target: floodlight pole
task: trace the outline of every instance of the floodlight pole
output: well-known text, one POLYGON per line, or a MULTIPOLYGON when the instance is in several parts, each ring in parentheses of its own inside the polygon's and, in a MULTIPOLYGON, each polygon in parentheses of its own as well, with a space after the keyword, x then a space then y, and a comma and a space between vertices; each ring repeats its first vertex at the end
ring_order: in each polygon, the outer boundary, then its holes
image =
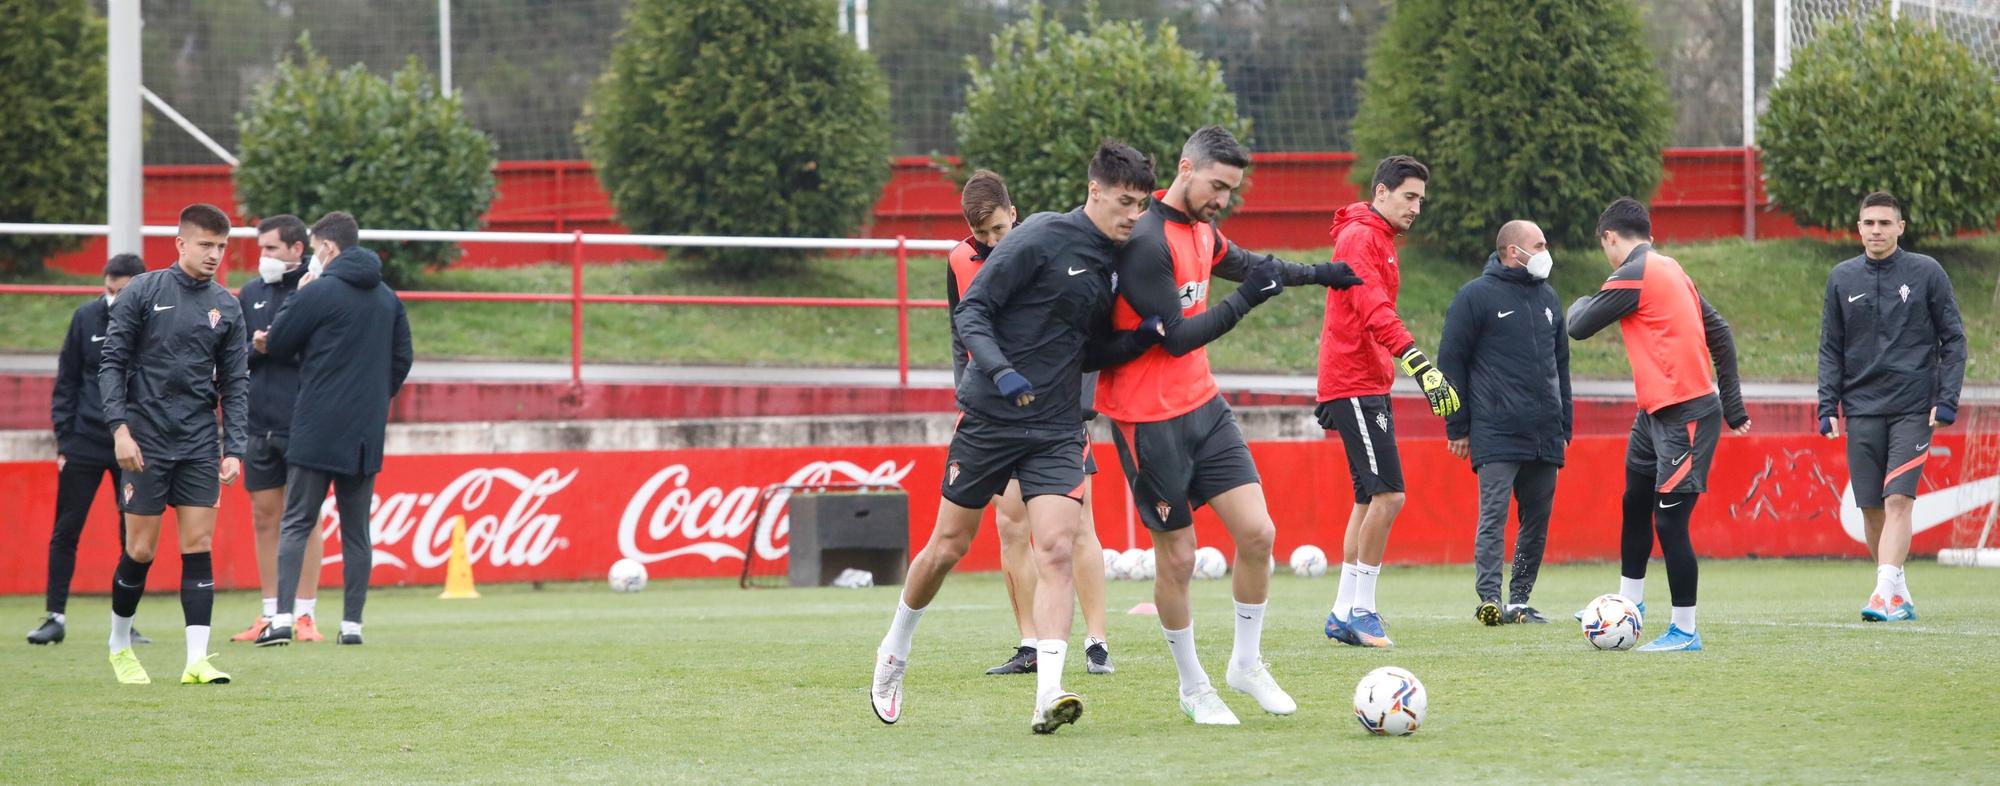
POLYGON ((450 11, 450 0, 438 0, 439 34, 439 70, 442 95, 448 97, 453 94, 451 34, 450 11))
POLYGON ((141 29, 140 0, 109 0, 107 7, 107 221, 109 227, 107 254, 143 254, 141 235, 143 203, 143 140, 141 122, 141 29))
POLYGON ((1756 240, 1756 199, 1757 189, 1755 179, 1756 166, 1755 45, 1754 31, 1755 23, 1755 0, 1741 0, 1742 105, 1743 183, 1743 233, 1745 240, 1756 240))

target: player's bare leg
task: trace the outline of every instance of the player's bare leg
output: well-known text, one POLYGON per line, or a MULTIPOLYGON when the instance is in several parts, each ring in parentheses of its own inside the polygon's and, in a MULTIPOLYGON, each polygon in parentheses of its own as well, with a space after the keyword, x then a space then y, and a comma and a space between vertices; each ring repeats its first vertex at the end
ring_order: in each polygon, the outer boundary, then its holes
POLYGON ((1883 509, 1864 509, 1864 516, 1872 511, 1877 526, 1868 533, 1873 537, 1871 552, 1877 563, 1877 582, 1868 604, 1863 611, 1864 621, 1899 621, 1917 619, 1907 584, 1904 568, 1912 538, 1911 512, 1915 499, 1902 493, 1885 496, 1883 509))
POLYGON ((1107 616, 1103 548, 1096 531, 1093 506, 1092 477, 1086 476, 1083 487, 1081 517, 1072 549, 1076 597, 1086 624, 1086 650, 1087 672, 1094 674, 1107 674, 1114 671, 1109 656, 1107 638, 1107 616))
POLYGON ((1035 668, 1034 644, 1037 639, 1033 610, 1033 600, 1036 582, 1036 571, 1030 548, 1030 535, 1026 507, 1020 495, 1018 480, 1010 480, 1004 492, 993 498, 1003 578, 1021 640, 1011 657, 1005 662, 987 671, 991 675, 1032 673, 1035 668))
POLYGON ((968 551, 983 514, 983 509, 963 507, 941 497, 937 521, 928 542, 912 561, 907 571, 903 590, 890 629, 878 648, 871 691, 871 702, 879 720, 893 724, 899 719, 902 706, 902 684, 914 632, 924 610, 935 597, 948 573, 968 551))
POLYGON ((1045 493, 1027 500, 1038 579, 1035 596, 1035 612, 1039 638, 1036 701, 1031 727, 1036 733, 1051 733, 1061 726, 1075 721, 1082 712, 1082 699, 1061 689, 1062 668, 1066 657, 1068 638, 1073 625, 1075 597, 1073 552, 1077 529, 1081 524, 1081 506, 1078 499, 1045 493))
POLYGON ((1376 587, 1390 531, 1405 502, 1404 492, 1384 492, 1373 495, 1361 525, 1359 541, 1355 546, 1353 567, 1354 585, 1346 627, 1353 643, 1371 647, 1388 647, 1391 643, 1377 610, 1376 587))
POLYGON ((1272 553, 1275 537, 1275 528, 1260 483, 1252 483, 1229 490, 1208 502, 1222 520, 1234 543, 1236 568, 1232 579, 1235 625, 1234 647, 1226 673, 1226 682, 1231 688, 1250 695, 1269 713, 1288 716, 1296 711, 1296 702, 1277 685, 1261 655, 1261 635, 1268 599, 1272 553))
POLYGON ((1881 541, 1886 522, 1886 516, 1885 509, 1881 507, 1875 508, 1861 508, 1863 519, 1865 543, 1868 549, 1871 561, 1881 562, 1879 545, 1881 541))

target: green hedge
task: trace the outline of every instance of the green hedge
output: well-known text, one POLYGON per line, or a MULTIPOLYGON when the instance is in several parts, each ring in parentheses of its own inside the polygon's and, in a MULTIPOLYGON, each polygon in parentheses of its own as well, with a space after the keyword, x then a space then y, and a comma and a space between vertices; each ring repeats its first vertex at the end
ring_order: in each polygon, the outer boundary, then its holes
MULTIPOLYGON (((84 0, 0 0, 0 79, 0 182, 0 222, 43 223, 99 223, 104 219, 107 141, 106 134, 106 27, 84 0)), ((0 270, 16 273, 39 272, 46 257, 82 245, 81 237, 0 235, 0 270)))

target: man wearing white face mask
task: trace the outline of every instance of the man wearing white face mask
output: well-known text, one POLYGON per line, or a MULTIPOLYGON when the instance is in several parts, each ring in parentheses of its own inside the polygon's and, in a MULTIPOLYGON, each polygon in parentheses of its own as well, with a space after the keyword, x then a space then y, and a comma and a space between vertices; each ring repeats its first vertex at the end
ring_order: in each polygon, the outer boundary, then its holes
MULTIPOLYGON (((278 314, 309 273, 304 263, 308 230, 300 218, 287 214, 269 217, 258 224, 259 276, 243 286, 238 296, 251 338, 249 425, 249 450, 245 457, 244 480, 250 499, 262 604, 259 616, 249 628, 231 638, 232 642, 255 642, 277 612, 277 554, 289 466, 285 459, 301 373, 297 358, 276 358, 266 353, 266 338, 278 314)), ((310 568, 300 574, 297 590, 298 617, 293 637, 300 642, 323 641, 314 621, 324 542, 322 538, 309 538, 303 560, 310 568)))
POLYGON ((1553 263, 1543 231, 1531 221, 1517 220, 1503 226, 1482 275, 1463 287, 1448 309, 1437 365, 1460 392, 1462 408, 1446 420, 1450 450, 1456 457, 1469 460, 1479 480, 1480 510, 1475 543, 1476 590, 1480 601, 1474 616, 1485 624, 1549 622, 1527 603, 1541 564, 1556 481, 1572 431, 1573 419, 1565 314, 1548 279, 1553 263), (1505 520, 1510 500, 1518 501, 1519 528, 1507 605, 1499 605, 1505 520))

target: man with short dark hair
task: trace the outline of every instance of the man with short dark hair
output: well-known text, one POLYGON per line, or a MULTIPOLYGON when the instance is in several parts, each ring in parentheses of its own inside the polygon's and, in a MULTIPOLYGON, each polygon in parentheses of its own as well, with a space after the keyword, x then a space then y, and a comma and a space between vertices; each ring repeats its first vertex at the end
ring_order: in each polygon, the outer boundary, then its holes
POLYGON ((1030 730, 1043 735, 1075 721, 1082 712, 1082 698, 1061 689, 1061 679, 1074 607, 1072 552, 1079 516, 1088 438, 1083 427, 1081 393, 1082 372, 1130 359, 1160 336, 1136 330, 1113 335, 1109 315, 1114 292, 1113 253, 1142 214, 1155 178, 1150 160, 1129 146, 1106 141, 1090 162, 1087 202, 1073 211, 1033 215, 994 249, 953 312, 953 327, 971 358, 958 386, 957 399, 962 414, 947 452, 938 519, 927 544, 911 561, 889 631, 877 648, 870 700, 878 720, 891 725, 901 719, 903 679, 917 623, 949 572, 969 548, 989 500, 1017 478, 1027 506, 1038 576, 1034 602, 1037 625, 1037 688, 1030 730))
MULTIPOLYGON (((265 352, 268 330, 309 269, 304 263, 308 234, 306 224, 294 215, 282 214, 265 219, 257 226, 260 257, 258 277, 245 284, 238 295, 251 339, 249 425, 250 438, 244 473, 245 487, 249 495, 262 600, 261 612, 253 625, 230 639, 235 642, 255 642, 277 611, 277 550, 288 468, 285 459, 291 421, 299 387, 299 368, 294 359, 276 359, 265 352)), ((319 571, 323 558, 323 538, 309 537, 303 562, 311 568, 302 570, 297 590, 295 638, 303 642, 324 640, 314 622, 319 571)))
POLYGON ((181 600, 187 626, 187 662, 181 684, 227 684, 230 676, 214 668, 207 653, 215 583, 210 551, 221 485, 236 481, 246 445, 248 339, 236 298, 213 280, 227 245, 230 225, 226 214, 210 204, 193 204, 181 212, 176 246, 180 256, 174 266, 135 277, 111 309, 99 375, 105 422, 112 432, 115 459, 125 471, 121 496, 129 533, 113 581, 110 659, 120 683, 143 684, 151 682, 131 648, 131 620, 143 596, 166 505, 175 506, 182 563, 181 600), (214 412, 219 400, 223 414, 220 435, 214 412))
POLYGON ((1479 512, 1474 544, 1476 619, 1489 626, 1505 623, 1548 623, 1548 619, 1528 603, 1541 565, 1558 470, 1562 467, 1573 424, 1568 341, 1557 295, 1547 282, 1553 263, 1543 231, 1531 221, 1515 220, 1502 226, 1482 275, 1462 287, 1447 310, 1437 365, 1462 394, 1462 408, 1447 420, 1448 447, 1455 457, 1469 460, 1479 482, 1479 512), (1506 518, 1511 502, 1518 502, 1518 526, 1510 592, 1503 608, 1500 597, 1506 518))
POLYGON ((1400 282, 1395 246, 1397 237, 1411 228, 1426 197, 1429 169, 1412 157, 1394 154, 1377 165, 1370 199, 1338 210, 1331 232, 1334 240, 1333 260, 1349 264, 1365 284, 1349 289, 1328 289, 1319 353, 1316 420, 1323 429, 1338 434, 1344 447, 1356 500, 1344 531, 1341 578, 1324 630, 1327 638, 1354 646, 1385 648, 1392 645, 1376 603, 1376 588, 1392 526, 1406 500, 1389 394, 1395 368, 1416 380, 1436 417, 1448 417, 1459 408, 1458 392, 1417 346, 1395 311, 1400 282))
POLYGON ((1612 202, 1601 214, 1597 227, 1601 251, 1614 271, 1595 295, 1580 298, 1568 309, 1569 337, 1580 341, 1618 323, 1633 372, 1638 411, 1628 442, 1622 516, 1620 594, 1637 605, 1644 616, 1644 580, 1656 530, 1672 597, 1672 620, 1665 633, 1638 651, 1697 651, 1703 649, 1696 622, 1698 565, 1689 535, 1689 523, 1699 495, 1706 490, 1706 479, 1724 423, 1737 435, 1748 434, 1751 424, 1742 400, 1730 325, 1702 296, 1677 261, 1652 249, 1650 216, 1644 206, 1629 196, 1612 202))
POLYGON ((300 581, 307 539, 312 535, 330 484, 334 491, 341 529, 344 597, 339 645, 362 645, 362 619, 373 560, 369 529, 375 475, 381 470, 388 409, 414 361, 405 306, 383 281, 381 260, 374 252, 358 245, 359 226, 350 214, 335 211, 321 218, 311 230, 314 257, 328 260, 320 277, 303 282, 264 339, 270 359, 299 362, 300 382, 285 459, 289 465, 277 563, 277 614, 256 643, 259 647, 288 644, 294 638, 295 590, 300 581))
POLYGON ((1934 428, 1954 423, 1967 357, 1963 326, 1949 277, 1934 258, 1899 248, 1905 224, 1898 201, 1887 192, 1874 192, 1862 200, 1857 226, 1865 253, 1838 264, 1828 275, 1819 358, 1818 414, 1821 433, 1830 438, 1842 436, 1841 415, 1846 419, 1847 454, 1853 496, 1862 513, 1867 547, 1877 566, 1876 587, 1860 613, 1864 622, 1913 621, 1917 616, 1903 569, 1913 535, 1911 514, 1934 428))
POLYGON ((1220 393, 1206 357, 1205 346, 1224 335, 1253 309, 1290 285, 1317 284, 1342 289, 1362 283, 1343 263, 1296 264, 1249 252, 1227 240, 1212 223, 1241 186, 1250 155, 1226 128, 1211 126, 1197 131, 1185 142, 1172 184, 1153 194, 1153 202, 1117 255, 1119 291, 1111 313, 1114 328, 1137 331, 1149 316, 1162 320, 1163 342, 1127 363, 1106 369, 1098 381, 1097 408, 1113 420, 1113 434, 1139 518, 1151 532, 1157 560, 1154 591, 1160 624, 1179 676, 1178 706, 1197 725, 1234 725, 1240 722, 1212 685, 1196 654, 1190 592, 1197 546, 1192 512, 1205 504, 1219 515, 1235 546, 1233 651, 1225 673, 1227 686, 1252 697, 1270 714, 1291 715, 1297 703, 1277 684, 1261 653, 1261 634, 1269 593, 1269 564, 1275 531, 1256 467, 1232 411, 1220 393), (1233 292, 1209 305, 1211 276, 1241 282, 1233 292))
MULTIPOLYGON (((111 435, 105 423, 98 375, 110 307, 134 277, 145 272, 144 263, 136 254, 119 254, 109 260, 104 270, 104 294, 78 306, 73 315, 59 355, 51 402, 51 413, 57 445, 58 482, 54 525, 50 536, 46 600, 47 617, 26 639, 32 645, 59 643, 65 639, 66 609, 80 536, 103 476, 109 472, 114 490, 120 487, 122 474, 113 454, 111 435)), ((126 534, 124 514, 120 512, 119 544, 122 550, 126 534)), ((134 643, 150 643, 135 631, 132 635, 134 643)))

